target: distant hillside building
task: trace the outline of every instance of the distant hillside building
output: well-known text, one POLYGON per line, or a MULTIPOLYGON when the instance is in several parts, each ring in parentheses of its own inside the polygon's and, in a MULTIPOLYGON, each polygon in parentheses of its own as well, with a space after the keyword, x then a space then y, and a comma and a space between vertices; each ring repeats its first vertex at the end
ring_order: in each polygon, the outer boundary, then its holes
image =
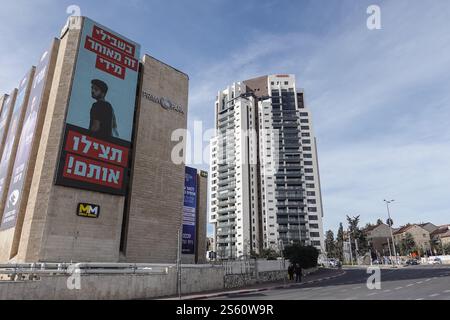
POLYGON ((403 239, 405 239, 407 234, 411 234, 417 247, 418 248, 423 250, 430 251, 431 249, 430 236, 430 232, 424 228, 419 225, 413 224, 402 227, 394 232, 394 238, 397 245, 401 243, 403 239))

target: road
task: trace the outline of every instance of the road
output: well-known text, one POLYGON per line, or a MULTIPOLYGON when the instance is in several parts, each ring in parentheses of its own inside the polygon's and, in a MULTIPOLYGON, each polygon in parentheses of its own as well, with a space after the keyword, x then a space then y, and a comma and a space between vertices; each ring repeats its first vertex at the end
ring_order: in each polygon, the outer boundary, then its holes
POLYGON ((239 300, 450 300, 450 266, 410 266, 405 268, 395 269, 385 269, 381 270, 381 289, 377 289, 369 290, 367 286, 367 280, 370 275, 363 269, 347 269, 345 274, 334 279, 326 280, 312 284, 307 284, 297 287, 244 294, 232 295, 216 299, 239 300))

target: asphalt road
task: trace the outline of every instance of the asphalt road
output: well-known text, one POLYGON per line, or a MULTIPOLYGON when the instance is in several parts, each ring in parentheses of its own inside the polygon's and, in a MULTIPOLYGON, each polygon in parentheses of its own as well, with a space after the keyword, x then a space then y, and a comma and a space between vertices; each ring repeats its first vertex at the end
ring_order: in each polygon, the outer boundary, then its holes
POLYGON ((369 290, 367 286, 367 280, 370 275, 365 269, 347 269, 345 274, 337 278, 323 281, 313 284, 306 284, 299 287, 267 291, 248 294, 231 295, 216 299, 239 300, 450 300, 450 266, 411 266, 399 269, 385 269, 381 270, 381 289, 375 289, 369 290))

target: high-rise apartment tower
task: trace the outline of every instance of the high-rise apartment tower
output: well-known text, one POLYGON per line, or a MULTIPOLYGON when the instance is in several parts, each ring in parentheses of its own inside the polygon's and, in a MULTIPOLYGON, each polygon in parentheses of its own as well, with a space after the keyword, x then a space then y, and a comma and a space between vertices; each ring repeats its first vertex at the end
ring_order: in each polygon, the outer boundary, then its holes
POLYGON ((215 250, 219 259, 232 259, 244 257, 268 248, 279 250, 290 244, 297 243, 314 246, 324 252, 323 226, 322 222, 323 214, 319 171, 316 142, 312 126, 311 114, 305 105, 303 90, 296 88, 295 75, 270 75, 235 83, 218 93, 215 105, 215 111, 217 135, 211 140, 211 192, 210 221, 214 226, 215 250))

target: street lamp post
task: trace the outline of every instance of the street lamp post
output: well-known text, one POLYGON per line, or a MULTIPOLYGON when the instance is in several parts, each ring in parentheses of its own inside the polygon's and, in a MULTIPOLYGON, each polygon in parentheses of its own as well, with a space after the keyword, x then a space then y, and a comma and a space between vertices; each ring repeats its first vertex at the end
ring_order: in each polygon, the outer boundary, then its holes
POLYGON ((395 263, 398 264, 397 255, 395 245, 395 243, 392 230, 392 221, 390 214, 389 204, 395 201, 396 200, 384 200, 384 203, 385 201, 387 207, 388 219, 390 230, 391 237, 393 249, 393 251, 395 258, 395 263))
POLYGON ((281 259, 280 268, 283 274, 283 283, 286 284, 286 277, 284 273, 285 267, 284 250, 284 244, 282 239, 279 239, 279 248, 281 255, 282 261, 281 259))

